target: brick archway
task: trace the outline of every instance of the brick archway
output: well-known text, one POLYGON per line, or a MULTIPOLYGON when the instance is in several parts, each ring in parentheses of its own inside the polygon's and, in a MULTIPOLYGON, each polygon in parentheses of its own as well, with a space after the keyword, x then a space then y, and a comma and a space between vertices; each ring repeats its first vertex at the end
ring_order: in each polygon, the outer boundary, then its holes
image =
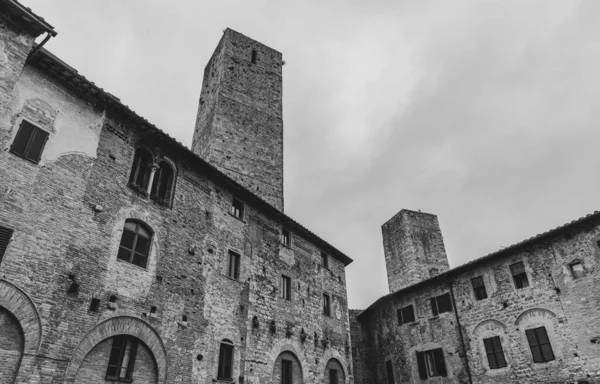
POLYGON ((143 341, 152 353, 156 361, 158 375, 158 384, 167 384, 167 356, 165 347, 158 333, 147 323, 135 317, 122 316, 109 319, 99 324, 95 327, 84 337, 76 348, 73 354, 65 375, 65 383, 75 383, 75 378, 78 370, 87 354, 99 343, 108 338, 118 335, 131 335, 143 341))
POLYGON ((23 352, 34 355, 38 353, 42 336, 42 332, 41 321, 36 307, 27 294, 13 284, 5 280, 0 279, 0 306, 12 313, 21 325, 25 340, 23 352))

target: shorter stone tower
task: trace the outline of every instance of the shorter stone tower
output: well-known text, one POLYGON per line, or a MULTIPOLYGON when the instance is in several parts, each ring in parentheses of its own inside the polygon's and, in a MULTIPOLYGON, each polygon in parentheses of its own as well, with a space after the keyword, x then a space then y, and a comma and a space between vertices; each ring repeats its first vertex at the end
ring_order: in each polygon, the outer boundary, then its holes
POLYGON ((394 292, 428 278, 448 270, 449 266, 442 235, 436 215, 412 211, 403 209, 382 226, 383 241, 389 288, 390 292, 394 292))
POLYGON ((205 68, 195 129, 191 150, 227 175, 283 212, 283 131, 282 108, 282 57, 281 53, 241 34, 228 28, 224 33, 210 60, 205 68))

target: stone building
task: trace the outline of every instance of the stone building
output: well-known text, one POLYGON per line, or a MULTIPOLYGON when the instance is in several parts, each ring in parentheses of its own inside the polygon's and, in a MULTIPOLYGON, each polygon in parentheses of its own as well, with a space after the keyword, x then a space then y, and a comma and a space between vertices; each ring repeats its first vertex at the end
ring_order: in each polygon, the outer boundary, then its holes
POLYGON ((15 0, 0 0, 0 383, 249 383, 352 383, 350 329, 347 306, 345 267, 353 260, 283 213, 282 57, 279 52, 227 28, 205 70, 191 151, 184 147, 41 46, 56 33, 51 25, 15 0), (37 46, 33 41, 44 34, 47 38, 37 46))
POLYGON ((350 311, 355 384, 448 383, 600 383, 600 234, 600 211, 453 269, 449 269, 441 232, 436 215, 403 210, 382 226, 384 247, 390 292, 363 311, 350 311))

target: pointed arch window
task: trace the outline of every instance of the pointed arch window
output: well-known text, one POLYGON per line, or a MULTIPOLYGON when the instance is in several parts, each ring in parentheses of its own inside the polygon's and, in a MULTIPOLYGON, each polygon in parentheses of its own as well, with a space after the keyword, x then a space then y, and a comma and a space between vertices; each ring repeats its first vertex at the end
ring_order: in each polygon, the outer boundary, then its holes
POLYGON ((140 221, 136 220, 127 220, 125 223, 117 257, 120 260, 126 261, 135 265, 146 268, 150 251, 153 231, 149 227, 140 221))
POLYGON ((161 161, 158 165, 158 167, 154 174, 153 183, 150 195, 152 199, 162 204, 167 204, 170 202, 172 194, 174 178, 174 171, 172 167, 169 163, 165 161, 161 161))
POLYGON ((142 191, 147 191, 148 185, 150 179, 151 169, 153 162, 153 156, 147 149, 143 148, 138 148, 135 153, 133 165, 130 177, 130 184, 134 187, 142 191))

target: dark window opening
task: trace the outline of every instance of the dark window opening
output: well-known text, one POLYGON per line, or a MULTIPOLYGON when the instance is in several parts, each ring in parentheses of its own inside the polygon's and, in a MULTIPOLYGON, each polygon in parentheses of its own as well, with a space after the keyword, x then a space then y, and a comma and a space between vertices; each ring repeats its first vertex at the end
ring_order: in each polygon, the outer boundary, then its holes
POLYGON ((416 351, 417 357, 417 361, 418 365, 419 375, 421 379, 426 379, 430 377, 443 376, 443 377, 447 376, 447 372, 444 358, 442 348, 435 349, 421 352, 416 351))
POLYGON ((134 160, 129 182, 136 188, 144 192, 147 191, 149 181, 151 172, 151 168, 153 164, 153 157, 146 149, 142 148, 138 148, 135 153, 134 160))
POLYGON ((434 316, 436 316, 441 313, 450 312, 452 311, 451 301, 449 292, 445 294, 441 295, 430 299, 432 311, 434 316))
POLYGON ((523 262, 517 262, 517 263, 510 265, 510 269, 516 288, 519 289, 524 288, 529 286, 527 275, 525 270, 523 262))
POLYGON ((89 309, 89 311, 94 312, 98 312, 100 303, 100 300, 97 298, 92 298, 89 309))
POLYGON ((244 204, 239 200, 235 198, 233 198, 232 204, 230 208, 230 213, 237 218, 242 219, 243 219, 244 211, 244 204))
POLYGON ((291 278, 287 276, 283 275, 281 276, 280 285, 281 297, 287 300, 291 300, 291 278))
POLYGON ((150 194, 151 199, 163 204, 167 204, 170 202, 173 190, 174 180, 174 172, 172 167, 166 162, 162 160, 159 164, 154 174, 153 183, 150 194))
POLYGON ((284 359, 282 359, 281 362, 281 384, 293 384, 293 361, 284 359))
POLYGON ((146 268, 151 245, 152 233, 149 227, 138 221, 134 220, 127 220, 124 227, 117 258, 141 267, 146 268))
POLYGON ((331 316, 330 300, 330 296, 329 295, 324 293, 323 296, 323 315, 327 316, 331 316))
MULTIPOLYGON (((580 262, 576 262, 569 265, 570 270, 572 275, 574 279, 577 279, 585 276, 585 271, 582 263, 580 262)), ((0 251, 0 259, 1 257, 1 249, 0 251)))
POLYGON ((322 266, 327 269, 329 268, 329 259, 328 255, 324 252, 321 252, 322 266))
POLYGON ((415 318, 414 309, 413 305, 408 305, 410 306, 407 306, 397 310, 398 324, 401 325, 413 322, 415 322, 415 318))
POLYGON ((257 60, 257 51, 253 49, 252 51, 251 60, 252 64, 256 64, 257 60))
POLYGON ((488 298, 487 294, 484 281, 482 276, 477 276, 479 277, 472 278, 471 281, 475 297, 476 300, 480 300, 488 298))
POLYGON ((329 384, 339 384, 338 381, 338 371, 334 369, 330 369, 329 371, 329 375, 330 381, 329 379, 329 384))
POLYGON ((1 263, 9 244, 13 233, 13 229, 1 226, 0 227, 0 263, 1 263))
POLYGON ((116 381, 131 381, 132 377, 138 344, 138 340, 130 336, 121 335, 113 337, 113 341, 106 374, 106 379, 116 381))
POLYGON ((534 364, 535 363, 541 363, 551 361, 555 359, 545 327, 541 327, 537 328, 531 329, 525 331, 532 354, 534 364))
POLYGON ((392 364, 390 360, 387 360, 385 366, 386 364, 386 372, 387 380, 387 384, 393 384, 395 383, 394 379, 393 368, 392 364))
POLYGON ((496 369, 503 368, 507 366, 500 338, 498 335, 494 337, 483 339, 490 370, 491 369, 496 369))
POLYGON ((49 136, 48 132, 41 129, 24 120, 23 120, 20 125, 19 129, 11 146, 10 151, 15 154, 25 159, 37 164, 41 158, 42 153, 49 136))
POLYGON ((232 251, 229 251, 228 269, 227 276, 230 278, 237 280, 239 279, 240 261, 240 255, 232 251))
POLYGON ((232 342, 228 340, 223 340, 220 345, 219 357, 218 372, 217 379, 224 380, 232 380, 233 362, 233 352, 234 348, 232 342))
POLYGON ((285 229, 282 229, 281 238, 281 243, 286 246, 289 247, 291 246, 291 236, 289 231, 285 229))

